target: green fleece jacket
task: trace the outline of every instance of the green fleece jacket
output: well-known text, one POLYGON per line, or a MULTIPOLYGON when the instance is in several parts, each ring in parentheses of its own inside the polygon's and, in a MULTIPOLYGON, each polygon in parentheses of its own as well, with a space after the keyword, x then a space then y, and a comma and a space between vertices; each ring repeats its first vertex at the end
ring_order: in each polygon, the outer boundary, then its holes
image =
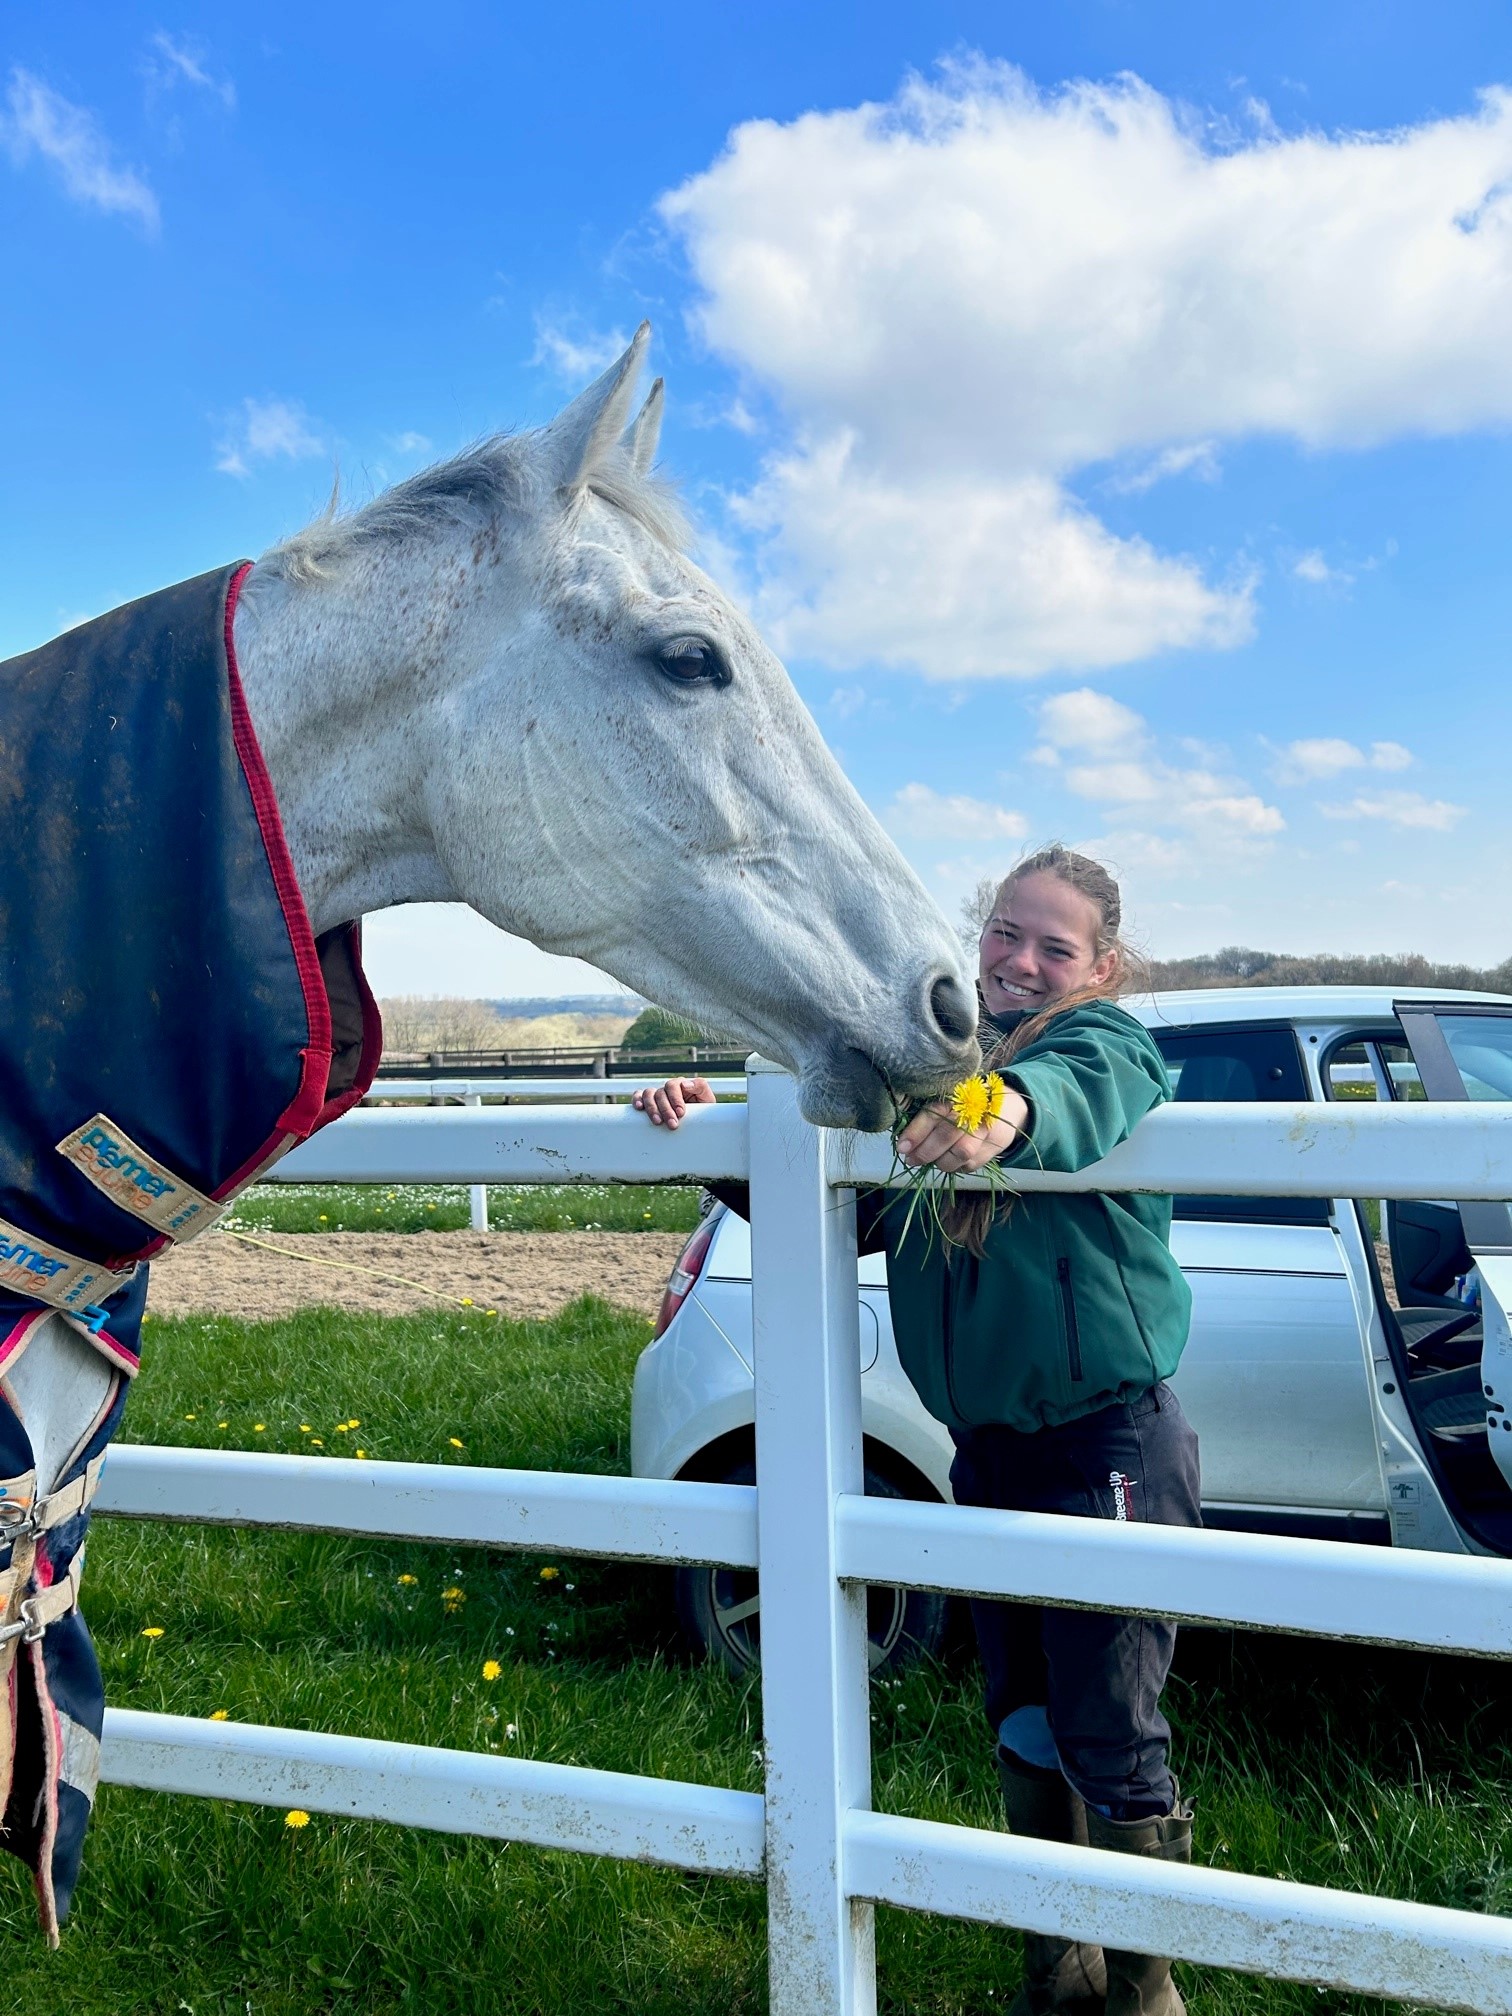
MULTIPOLYGON (((1191 1297, 1169 1245, 1172 1204, 1168 1196, 1024 1193, 988 1231, 983 1259, 927 1233, 918 1211, 906 1235, 902 1229, 907 1207, 894 1195, 863 1206, 863 1244, 886 1249, 892 1321, 900 1359, 929 1412, 952 1429, 995 1423, 1031 1432, 1133 1397, 1175 1371, 1188 1335, 1191 1297)), ((1128 1136, 1145 1113, 1170 1098, 1170 1083, 1158 1049, 1142 1025, 1110 1001, 1070 1009, 1014 1058, 1002 1075, 1029 1103, 1026 1135, 1002 1158, 1005 1165, 1073 1171, 1095 1162, 1128 1136)))

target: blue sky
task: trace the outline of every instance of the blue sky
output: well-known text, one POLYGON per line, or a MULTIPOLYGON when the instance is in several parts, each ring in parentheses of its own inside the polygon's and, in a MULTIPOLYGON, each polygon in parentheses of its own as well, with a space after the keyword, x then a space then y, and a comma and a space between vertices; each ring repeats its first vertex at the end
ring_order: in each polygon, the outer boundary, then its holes
MULTIPOLYGON (((1087 842, 1120 868, 1135 930, 1158 953, 1243 942, 1293 949, 1410 949, 1489 962, 1512 951, 1505 772, 1512 527, 1512 14, 1492 4, 945 6, 287 8, 273 0, 236 36, 223 9, 8 5, 0 14, 0 655, 29 647, 79 617, 272 542, 323 503, 335 463, 358 496, 487 430, 545 420, 647 315, 670 392, 662 461, 689 498, 710 566, 753 607, 848 770, 949 913, 972 883, 1040 836, 1087 842)), ((581 973, 448 910, 375 919, 368 958, 379 991, 538 992, 581 985, 581 973)))

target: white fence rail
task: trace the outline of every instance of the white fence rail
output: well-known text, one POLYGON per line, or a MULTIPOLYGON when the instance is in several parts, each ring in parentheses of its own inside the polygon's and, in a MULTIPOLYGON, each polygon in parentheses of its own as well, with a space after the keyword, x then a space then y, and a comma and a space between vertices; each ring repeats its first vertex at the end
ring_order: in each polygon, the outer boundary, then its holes
MULTIPOLYGON (((1512 2016, 1512 1921, 871 1813, 864 1586, 873 1580, 1512 1658, 1512 1567, 1498 1560, 872 1500, 862 1494, 853 1184, 888 1177, 886 1145, 823 1135, 802 1122, 789 1079, 756 1065, 748 1104, 698 1109, 675 1135, 614 1108, 476 1108, 356 1112, 284 1160, 278 1175, 294 1181, 543 1182, 749 1177, 752 1192, 758 1488, 123 1446, 110 1457, 99 1507, 116 1515, 296 1527, 628 1559, 761 1565, 765 1796, 522 1760, 123 1711, 107 1714, 104 1771, 111 1782, 368 1817, 767 1880, 773 2016, 868 2016, 875 2006, 872 1906, 879 1901, 1435 2005, 1512 2016)), ((1512 1109, 1191 1107, 1162 1108, 1104 1163, 1070 1178, 1025 1172, 1023 1188, 1506 1199, 1512 1192, 1512 1109)))

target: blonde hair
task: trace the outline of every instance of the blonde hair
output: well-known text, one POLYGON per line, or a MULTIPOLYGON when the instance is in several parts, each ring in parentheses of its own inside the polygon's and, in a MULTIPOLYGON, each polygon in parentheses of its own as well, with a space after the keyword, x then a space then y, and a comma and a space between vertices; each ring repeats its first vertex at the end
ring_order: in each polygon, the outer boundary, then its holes
MULTIPOLYGON (((982 1029, 983 1072, 1000 1070, 1037 1038, 1056 1017, 1092 1000, 1115 999, 1141 978, 1142 961, 1122 937, 1122 901, 1118 882, 1102 863, 1053 841, 1022 857, 1006 875, 994 899, 994 915, 1005 893, 1032 874, 1050 874, 1090 902, 1098 916, 1094 936, 1094 962, 1114 955, 1106 979, 1070 990, 1002 1036, 988 1024, 982 1029)), ((974 1192, 951 1198, 938 1216, 941 1228, 949 1244, 964 1246, 978 1258, 983 1257, 986 1235, 993 1223, 1010 1214, 1014 1197, 974 1192)))

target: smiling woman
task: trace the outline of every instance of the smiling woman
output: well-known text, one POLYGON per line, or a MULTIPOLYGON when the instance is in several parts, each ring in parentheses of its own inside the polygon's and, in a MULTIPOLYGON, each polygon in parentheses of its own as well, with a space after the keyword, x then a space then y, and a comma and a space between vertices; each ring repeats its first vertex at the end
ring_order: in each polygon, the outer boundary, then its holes
MULTIPOLYGON (((890 1311, 899 1360, 925 1406, 949 1431, 958 1452, 949 1475, 957 1504, 1184 1526, 1201 1524, 1196 1437, 1168 1385, 1186 1343, 1192 1298, 1170 1249, 1171 1198, 1012 1192, 1012 1169, 1026 1164, 1066 1171, 1095 1163, 1172 1091, 1161 1057, 1147 1031, 1112 1000, 1127 974, 1118 885, 1099 863, 1056 844, 1025 857, 1000 886, 981 936, 980 979, 989 1074, 922 1108, 896 1138, 899 1158, 921 1172, 988 1174, 994 1187, 920 1211, 887 1189, 857 1199, 860 1251, 886 1251, 890 1311)), ((1170 1621, 976 1601, 972 1608, 986 1673, 986 1705, 1010 1827, 1016 1832, 1167 1860, 1191 1860, 1191 1816, 1169 1767, 1170 1729, 1159 1707, 1176 1640, 1170 1621)), ((1024 1987, 1009 2016, 1163 2016, 1182 2016, 1183 2004, 1163 1959, 1026 1934, 1024 1987)), ((654 1123, 677 1126, 689 1104, 713 1100, 706 1080, 672 1080, 635 1098, 654 1123)), ((748 1216, 747 1192, 715 1183, 721 1201, 748 1216)))

